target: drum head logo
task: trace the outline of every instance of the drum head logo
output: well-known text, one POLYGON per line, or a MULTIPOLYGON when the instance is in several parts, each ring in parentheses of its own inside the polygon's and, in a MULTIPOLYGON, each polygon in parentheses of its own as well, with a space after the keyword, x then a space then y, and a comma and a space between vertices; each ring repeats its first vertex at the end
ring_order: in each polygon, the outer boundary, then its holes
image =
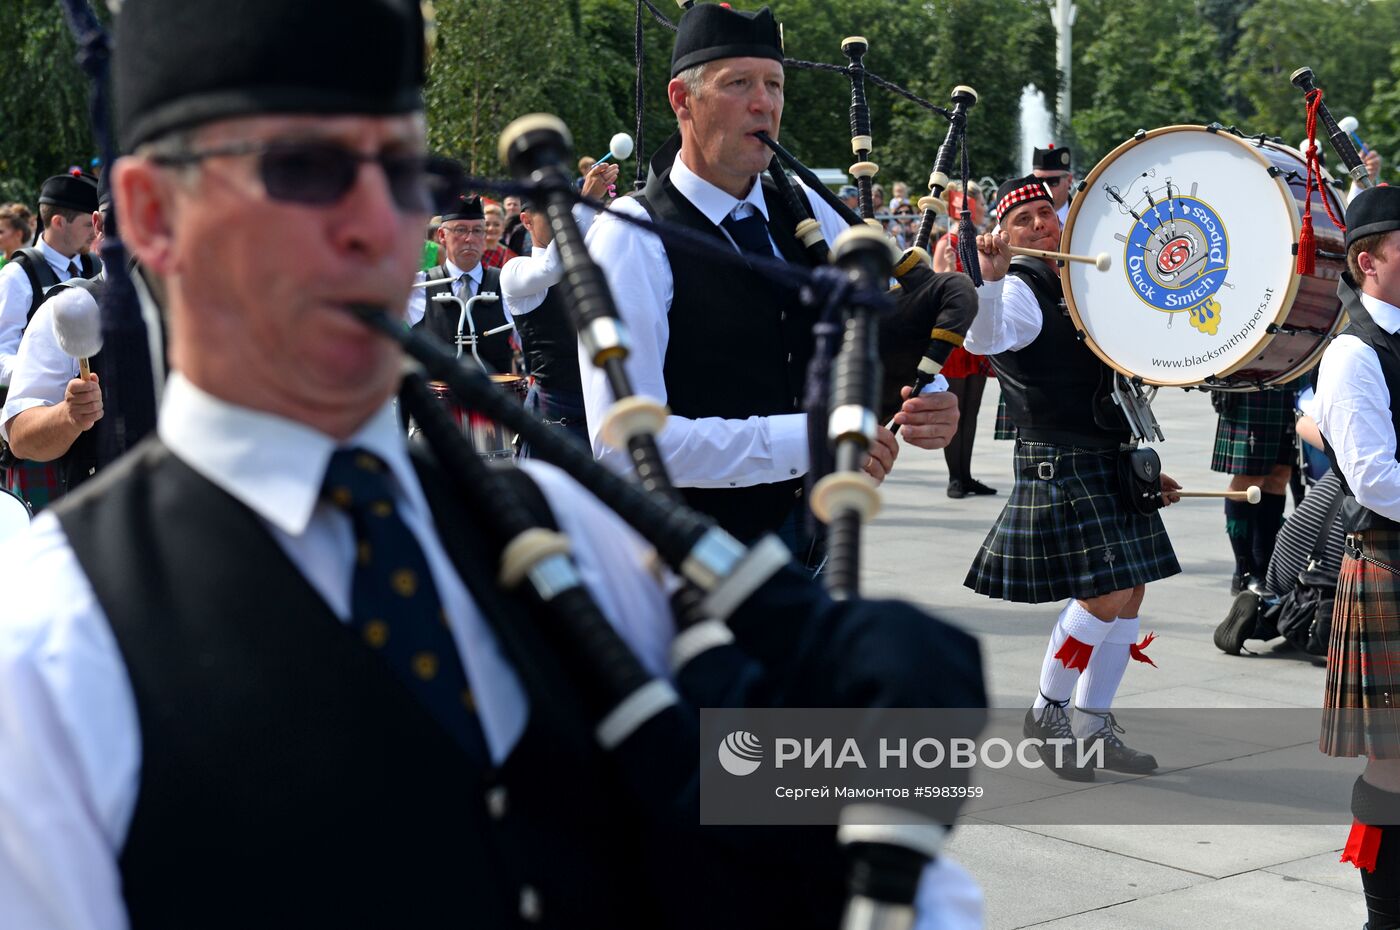
POLYGON ((1119 211, 1133 222, 1128 232, 1114 237, 1124 243, 1124 268, 1128 283, 1139 299, 1155 310, 1173 315, 1185 312, 1190 326, 1208 335, 1216 335, 1223 309, 1215 297, 1227 281, 1229 250, 1227 230, 1216 210, 1198 196, 1195 183, 1188 192, 1168 181, 1157 189, 1146 183, 1136 195, 1111 186, 1104 187, 1106 195, 1117 203, 1119 211))
POLYGON ((727 735, 720 745, 718 753, 720 764, 727 773, 737 776, 745 776, 754 772, 761 765, 763 754, 762 742, 755 735, 747 731, 734 731, 727 735))

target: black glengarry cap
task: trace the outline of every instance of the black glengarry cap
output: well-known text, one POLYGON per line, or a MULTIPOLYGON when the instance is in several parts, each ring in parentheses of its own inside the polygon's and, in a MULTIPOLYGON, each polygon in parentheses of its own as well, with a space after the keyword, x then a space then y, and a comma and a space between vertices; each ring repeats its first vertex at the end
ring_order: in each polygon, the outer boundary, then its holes
POLYGON ((673 51, 671 74, 673 78, 686 69, 718 59, 748 57, 772 59, 781 62, 784 57, 781 29, 768 6, 754 12, 740 12, 722 4, 698 4, 687 11, 680 21, 673 51))
POLYGON ((1400 229, 1400 187, 1383 185, 1361 191, 1348 205, 1345 215, 1347 227, 1345 243, 1348 250, 1355 241, 1367 236, 1400 229))
POLYGON ((1033 150, 1032 165, 1033 170, 1071 171, 1071 150, 1067 148, 1056 148, 1052 142, 1047 149, 1036 148, 1033 150))
POLYGON ((75 173, 50 177, 42 184, 38 203, 90 213, 98 210, 98 180, 87 174, 75 173))
POLYGON ((123 149, 127 151, 162 134, 224 118, 261 114, 349 114, 383 116, 410 113, 423 109, 425 38, 419 0, 237 0, 125 0, 116 19, 114 58, 115 107, 123 149))

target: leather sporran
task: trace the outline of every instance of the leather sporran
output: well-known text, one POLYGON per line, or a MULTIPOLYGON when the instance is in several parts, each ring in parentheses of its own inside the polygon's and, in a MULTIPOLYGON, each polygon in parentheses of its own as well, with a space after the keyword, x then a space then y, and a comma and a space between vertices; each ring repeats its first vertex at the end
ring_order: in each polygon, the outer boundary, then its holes
POLYGON ((1147 515, 1163 507, 1165 503, 1162 492, 1160 458, 1152 448, 1123 449, 1118 456, 1119 497, 1129 511, 1147 515))

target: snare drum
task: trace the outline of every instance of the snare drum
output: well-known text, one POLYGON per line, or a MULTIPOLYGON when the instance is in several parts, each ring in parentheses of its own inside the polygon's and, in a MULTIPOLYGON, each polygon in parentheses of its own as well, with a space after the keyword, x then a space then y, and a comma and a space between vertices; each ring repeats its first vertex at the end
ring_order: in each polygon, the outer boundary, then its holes
MULTIPOLYGON (((510 459, 513 455, 513 436, 500 424, 474 411, 466 410, 458 403, 446 382, 432 381, 427 384, 430 391, 439 404, 449 413, 479 456, 489 459, 510 459)), ((415 424, 414 433, 418 431, 415 424)))
POLYGON ((1069 313, 1091 349, 1110 367, 1153 386, 1205 386, 1215 390, 1252 391, 1289 382, 1314 367, 1330 339, 1346 324, 1335 283, 1345 269, 1343 235, 1324 210, 1320 197, 1325 196, 1340 219, 1343 208, 1327 175, 1321 194, 1314 192, 1311 212, 1318 253, 1314 275, 1297 274, 1295 254, 1307 175, 1304 159, 1295 149, 1196 126, 1174 126, 1141 133, 1109 154, 1089 173, 1064 225, 1063 250, 1078 255, 1110 254, 1113 266, 1104 273, 1085 263, 1066 263, 1060 272, 1069 313))

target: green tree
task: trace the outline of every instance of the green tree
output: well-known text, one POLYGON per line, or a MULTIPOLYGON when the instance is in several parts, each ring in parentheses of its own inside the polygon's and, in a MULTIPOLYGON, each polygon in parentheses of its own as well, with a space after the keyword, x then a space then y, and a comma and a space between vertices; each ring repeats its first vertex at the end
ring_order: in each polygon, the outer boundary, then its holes
POLYGON ((1076 49, 1076 85, 1085 87, 1085 97, 1076 92, 1072 125, 1080 150, 1081 173, 1138 130, 1184 123, 1208 123, 1226 118, 1222 85, 1225 68, 1219 56, 1221 39, 1214 26, 1202 18, 1196 0, 1100 0, 1095 11, 1098 24, 1092 39, 1076 49))
POLYGON ((89 82, 76 65, 74 44, 56 0, 6 0, 4 15, 0 15, 0 49, 6 50, 0 61, 0 153, 0 200, 19 200, 35 205, 41 180, 76 164, 86 167, 95 150, 89 122, 88 102, 89 82))
POLYGON ((1305 133, 1305 108, 1299 91, 1288 80, 1293 71, 1304 65, 1313 67, 1330 108, 1337 116, 1360 111, 1370 97, 1374 83, 1386 75, 1390 61, 1390 46, 1400 29, 1400 4, 1365 0, 1260 0, 1240 17, 1242 32, 1230 65, 1228 84, 1248 105, 1241 117, 1249 131, 1282 136, 1289 145, 1297 145, 1305 133))
POLYGON ((594 69, 583 35, 585 16, 578 0, 565 4, 563 16, 557 4, 487 0, 436 0, 434 7, 436 26, 426 97, 430 144, 436 151, 461 158, 474 173, 499 176, 502 170, 497 158, 497 138, 508 123, 526 113, 543 111, 558 114, 571 128, 578 146, 595 146, 599 137, 606 139, 618 122, 610 86, 605 93, 586 92, 594 69))
POLYGON ((1391 47, 1389 73, 1377 79, 1373 87, 1373 92, 1362 116, 1361 126, 1358 136, 1383 157, 1382 178, 1395 184, 1400 178, 1400 140, 1400 43, 1391 47))

